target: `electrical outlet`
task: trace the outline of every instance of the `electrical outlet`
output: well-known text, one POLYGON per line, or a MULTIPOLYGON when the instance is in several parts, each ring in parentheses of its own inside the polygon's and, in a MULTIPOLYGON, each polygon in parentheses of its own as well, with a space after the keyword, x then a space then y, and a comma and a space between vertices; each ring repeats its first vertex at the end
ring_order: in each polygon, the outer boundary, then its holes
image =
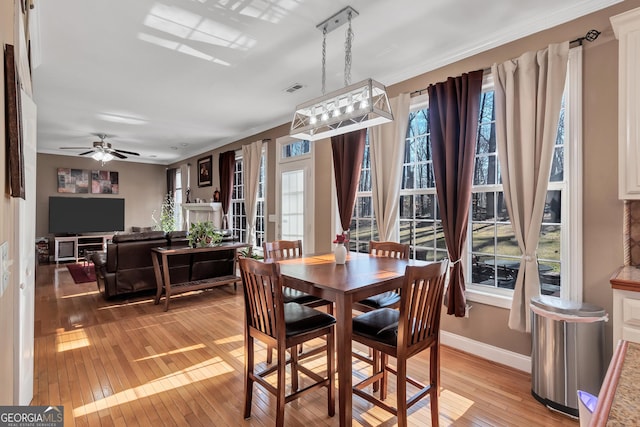
POLYGON ((4 294, 9 282, 9 271, 8 248, 8 242, 5 242, 0 245, 0 298, 4 294))

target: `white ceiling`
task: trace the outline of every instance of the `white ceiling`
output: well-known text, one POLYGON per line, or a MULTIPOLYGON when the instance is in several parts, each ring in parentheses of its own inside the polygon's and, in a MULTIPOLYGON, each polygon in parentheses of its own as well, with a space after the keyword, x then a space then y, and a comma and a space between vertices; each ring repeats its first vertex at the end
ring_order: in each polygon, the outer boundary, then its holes
MULTIPOLYGON (((353 46, 352 83, 370 77, 388 86, 454 61, 604 8, 621 0, 284 0, 39 0, 34 10, 34 94, 38 109, 38 152, 76 156, 85 150, 58 150, 62 146, 90 147, 96 133, 107 133, 114 148, 138 152, 142 155, 132 160, 167 165, 290 121, 295 105, 321 95, 321 56, 322 34, 315 26, 347 6, 352 6, 360 15, 353 20, 353 46), (284 90, 298 82, 304 87, 291 95, 284 90)), ((327 92, 343 87, 345 25, 327 35, 327 92)))

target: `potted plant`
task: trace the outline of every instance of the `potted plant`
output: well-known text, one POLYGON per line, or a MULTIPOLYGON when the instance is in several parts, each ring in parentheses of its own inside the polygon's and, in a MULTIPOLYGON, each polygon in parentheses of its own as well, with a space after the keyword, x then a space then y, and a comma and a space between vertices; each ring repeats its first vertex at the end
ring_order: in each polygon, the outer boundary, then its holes
POLYGON ((216 229, 211 221, 202 221, 204 222, 191 223, 189 231, 187 236, 190 247, 207 247, 222 242, 223 235, 216 229))

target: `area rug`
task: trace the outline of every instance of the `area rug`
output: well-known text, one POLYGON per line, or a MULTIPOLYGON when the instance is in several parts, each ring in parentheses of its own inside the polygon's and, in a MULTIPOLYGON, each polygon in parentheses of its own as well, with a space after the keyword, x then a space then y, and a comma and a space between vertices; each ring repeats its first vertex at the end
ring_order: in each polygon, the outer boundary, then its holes
POLYGON ((93 264, 85 265, 81 263, 74 264, 67 264, 67 268, 73 279, 76 284, 96 281, 94 266, 93 264))

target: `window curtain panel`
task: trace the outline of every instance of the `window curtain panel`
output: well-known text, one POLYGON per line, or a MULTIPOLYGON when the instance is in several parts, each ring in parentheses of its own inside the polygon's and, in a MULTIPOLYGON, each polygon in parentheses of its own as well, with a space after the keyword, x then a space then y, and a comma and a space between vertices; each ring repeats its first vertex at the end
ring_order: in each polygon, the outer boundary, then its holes
POLYGON ((167 193, 172 200, 175 200, 175 190, 176 174, 177 168, 168 168, 166 172, 167 188, 167 193))
POLYGON ((257 206, 259 179, 260 168, 262 156, 262 141, 256 141, 254 143, 242 146, 243 175, 244 195, 244 199, 247 227, 246 243, 252 246, 256 246, 256 226, 257 206))
POLYGON ((219 171, 220 185, 221 201, 223 213, 222 226, 223 229, 229 229, 228 217, 228 213, 231 202, 233 187, 233 181, 235 169, 235 151, 228 151, 219 154, 219 171))
POLYGON ((339 211, 341 224, 343 232, 349 230, 360 175, 366 140, 366 128, 352 132, 332 137, 331 140, 338 207, 339 211))
POLYGON ((403 157, 408 123, 410 100, 410 95, 406 93, 391 99, 390 103, 394 116, 394 121, 369 129, 372 181, 372 200, 380 241, 399 241, 399 223, 398 214, 402 174, 403 157))
POLYGON ((458 317, 464 317, 466 309, 465 286, 464 272, 460 260, 465 249, 470 204, 479 111, 483 71, 478 70, 428 87, 430 135, 432 147, 433 168, 438 200, 445 240, 452 266, 449 283, 445 299, 448 314, 452 314, 458 317))
POLYGON ((508 326, 515 330, 530 332, 529 304, 531 297, 539 295, 540 289, 537 255, 537 249, 555 143, 567 68, 569 43, 551 44, 547 49, 534 52, 528 52, 515 59, 491 66, 495 84, 496 136, 506 205, 522 256, 515 285, 508 326))

